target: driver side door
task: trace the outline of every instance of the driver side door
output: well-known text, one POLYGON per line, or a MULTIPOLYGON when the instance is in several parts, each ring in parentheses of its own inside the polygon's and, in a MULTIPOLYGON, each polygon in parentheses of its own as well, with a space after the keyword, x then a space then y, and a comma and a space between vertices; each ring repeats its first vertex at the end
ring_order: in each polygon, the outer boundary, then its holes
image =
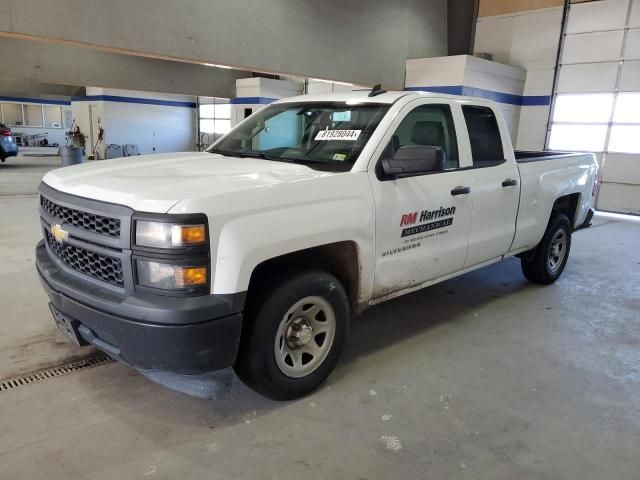
POLYGON ((464 127, 461 111, 455 102, 437 98, 437 103, 421 100, 413 101, 403 108, 392 124, 387 138, 383 139, 384 151, 377 160, 374 171, 370 172, 376 211, 376 259, 373 298, 383 298, 403 290, 412 288, 463 269, 469 245, 469 233, 472 210, 473 173, 467 169, 469 160, 457 138, 456 131, 464 127), (445 155, 444 170, 396 178, 385 177, 381 167, 381 160, 393 156, 398 149, 407 146, 429 146, 442 148, 445 155))

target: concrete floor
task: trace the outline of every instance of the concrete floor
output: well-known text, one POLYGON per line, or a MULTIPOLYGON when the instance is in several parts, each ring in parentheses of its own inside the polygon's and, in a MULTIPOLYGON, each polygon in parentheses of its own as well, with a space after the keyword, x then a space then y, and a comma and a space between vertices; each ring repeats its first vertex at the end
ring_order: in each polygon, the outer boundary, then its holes
MULTIPOLYGON (((530 285, 522 277, 517 260, 510 260, 375 307, 353 321, 344 357, 323 388, 305 399, 280 404, 260 397, 236 381, 230 400, 201 401, 157 386, 120 364, 111 364, 0 393, 0 479, 119 479, 142 478, 236 479, 307 478, 366 479, 389 478, 504 479, 639 479, 640 463, 640 224, 600 218, 594 228, 576 233, 569 263, 561 280, 548 288, 530 285)), ((33 268, 16 260, 8 263, 21 281, 17 282, 2 269, 3 338, 0 353, 8 346, 4 336, 27 318, 50 323, 35 276, 25 273, 33 268)), ((1 236, 3 258, 19 252, 23 263, 38 233, 33 218, 34 199, 2 196, 2 226, 16 222, 9 237, 1 236), (18 231, 21 224, 28 225, 28 248, 20 246, 18 231)))
POLYGON ((34 247, 42 236, 38 217, 37 192, 38 184, 46 172, 60 165, 59 157, 34 157, 18 156, 0 164, 0 223, 2 230, 0 237, 0 256, 3 265, 0 271, 1 299, 0 322, 0 379, 33 371, 86 356, 92 351, 74 349, 58 331, 51 321, 47 298, 38 281, 34 263, 34 247))

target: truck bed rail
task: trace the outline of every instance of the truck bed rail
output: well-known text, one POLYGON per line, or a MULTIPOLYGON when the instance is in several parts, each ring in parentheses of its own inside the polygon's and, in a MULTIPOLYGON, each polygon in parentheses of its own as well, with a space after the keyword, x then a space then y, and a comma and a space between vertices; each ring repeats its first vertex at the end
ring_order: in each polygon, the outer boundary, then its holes
POLYGON ((523 151, 518 150, 514 151, 516 160, 519 163, 524 163, 540 161, 552 160, 569 157, 583 155, 585 152, 570 152, 548 151, 523 151))

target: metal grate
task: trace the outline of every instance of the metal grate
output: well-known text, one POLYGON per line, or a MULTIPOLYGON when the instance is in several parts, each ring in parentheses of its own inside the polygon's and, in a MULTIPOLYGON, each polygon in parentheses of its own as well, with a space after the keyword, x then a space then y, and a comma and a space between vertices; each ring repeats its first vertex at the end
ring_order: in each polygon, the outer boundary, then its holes
POLYGON ((51 378, 69 374, 79 370, 93 367, 113 362, 114 360, 105 354, 101 353, 94 357, 70 363, 65 365, 44 370, 30 374, 7 379, 0 381, 0 392, 14 389, 42 381, 51 378))
POLYGON ((93 214, 67 207, 62 206, 41 195, 40 200, 41 207, 52 216, 59 219, 63 222, 78 228, 88 231, 116 238, 119 238, 121 232, 119 219, 93 214))
POLYGON ((51 233, 45 229, 44 235, 49 246, 54 253, 59 258, 70 268, 108 283, 118 286, 124 286, 124 279, 121 260, 116 258, 96 253, 74 245, 60 243, 56 241, 51 233))

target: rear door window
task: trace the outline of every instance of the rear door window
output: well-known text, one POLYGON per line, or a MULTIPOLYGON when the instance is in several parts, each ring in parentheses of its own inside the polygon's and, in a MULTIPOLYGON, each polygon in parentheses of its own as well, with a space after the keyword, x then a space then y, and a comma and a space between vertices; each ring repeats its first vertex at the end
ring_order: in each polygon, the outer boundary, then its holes
POLYGON ((463 106, 462 108, 469 135, 474 167, 480 167, 496 165, 504 162, 504 154, 502 146, 502 141, 496 117, 493 111, 489 107, 473 106, 463 106))

